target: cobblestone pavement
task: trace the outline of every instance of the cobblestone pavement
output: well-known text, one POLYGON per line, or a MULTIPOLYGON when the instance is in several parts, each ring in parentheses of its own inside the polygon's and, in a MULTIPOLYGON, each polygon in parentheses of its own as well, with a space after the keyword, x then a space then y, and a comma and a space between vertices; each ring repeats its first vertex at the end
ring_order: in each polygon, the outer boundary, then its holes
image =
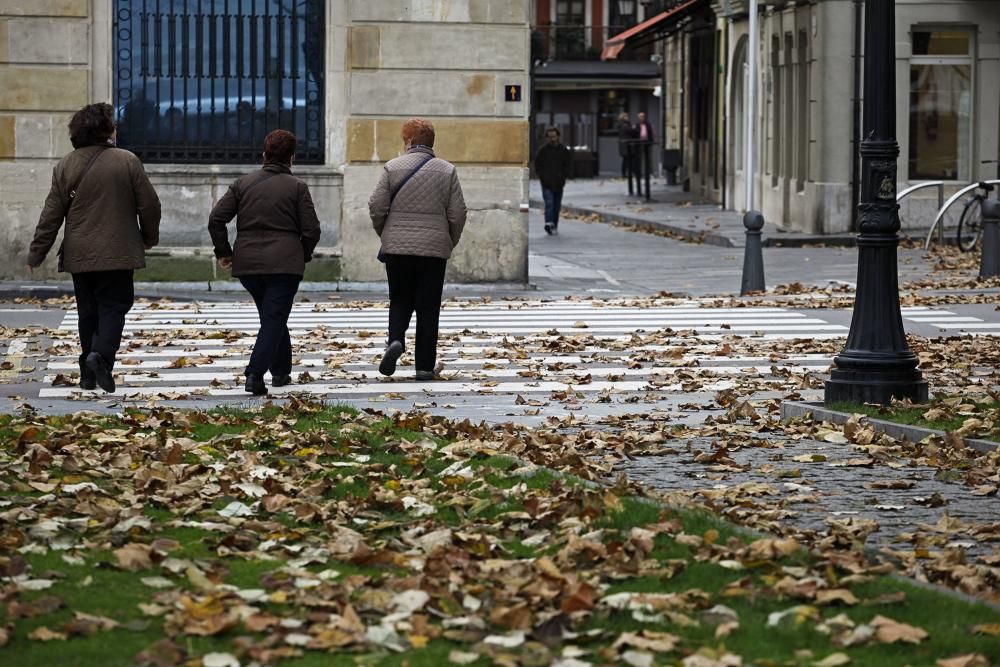
POLYGON ((618 471, 657 490, 694 494, 702 498, 723 492, 735 492, 750 503, 735 511, 766 513, 767 519, 818 532, 826 531, 829 520, 874 520, 879 527, 867 537, 866 546, 875 549, 913 550, 917 546, 935 549, 962 547, 971 556, 984 556, 996 551, 995 543, 976 538, 970 531, 931 529, 944 517, 956 528, 955 520, 967 525, 993 524, 1000 516, 1000 497, 975 496, 960 481, 963 475, 925 466, 911 466, 902 461, 898 467, 875 463, 863 452, 849 445, 806 440, 776 439, 761 440, 760 448, 743 448, 728 454, 735 464, 709 465, 693 462, 699 452, 713 452, 713 442, 704 438, 674 443, 675 454, 645 457, 623 463, 618 471), (905 542, 906 536, 920 529, 926 542, 916 545, 905 542), (816 462, 795 461, 795 457, 816 457, 816 462))

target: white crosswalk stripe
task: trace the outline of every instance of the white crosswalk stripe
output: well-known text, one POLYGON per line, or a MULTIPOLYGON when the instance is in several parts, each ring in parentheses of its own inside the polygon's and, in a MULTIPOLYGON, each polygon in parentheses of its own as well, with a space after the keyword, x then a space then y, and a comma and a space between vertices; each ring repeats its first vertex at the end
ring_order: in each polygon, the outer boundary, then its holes
MULTIPOLYGON (((444 368, 441 381, 413 382, 412 356, 405 354, 393 379, 380 377, 376 367, 383 348, 388 314, 386 307, 351 307, 336 303, 296 303, 289 321, 296 358, 292 386, 269 389, 272 395, 299 393, 333 397, 459 395, 479 396, 548 394, 569 391, 583 394, 703 391, 710 392, 734 387, 744 375, 770 374, 776 362, 789 374, 823 373, 830 364, 829 354, 802 354, 779 360, 758 356, 742 358, 720 353, 719 341, 735 336, 775 341, 801 338, 824 340, 845 337, 847 327, 783 308, 712 308, 694 300, 680 305, 651 307, 626 301, 526 301, 448 303, 442 311, 438 357, 444 368), (671 336, 682 336, 687 346, 682 357, 672 356, 671 336), (637 353, 649 363, 635 362, 637 353)), ((259 321, 251 303, 138 305, 127 317, 124 341, 115 371, 119 397, 178 399, 245 397, 242 379, 259 321)), ((66 342, 49 358, 42 399, 92 395, 65 382, 77 368, 76 345, 66 342)), ((70 341, 77 324, 76 312, 67 313, 61 327, 70 341)))
POLYGON ((1000 323, 988 323, 980 318, 970 316, 960 315, 952 311, 922 306, 900 308, 904 319, 917 323, 928 324, 949 332, 960 333, 968 332, 977 335, 1000 335, 1000 323))

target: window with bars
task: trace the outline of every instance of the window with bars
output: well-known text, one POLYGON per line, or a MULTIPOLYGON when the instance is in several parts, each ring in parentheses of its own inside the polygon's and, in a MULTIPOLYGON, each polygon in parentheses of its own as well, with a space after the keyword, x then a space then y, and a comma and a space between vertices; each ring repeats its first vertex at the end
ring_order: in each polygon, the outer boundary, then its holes
POLYGON ((118 143, 150 163, 258 163, 265 134, 279 128, 294 132, 299 140, 296 162, 322 164, 324 157, 324 101, 323 54, 324 0, 115 0, 115 102, 118 119, 118 143))

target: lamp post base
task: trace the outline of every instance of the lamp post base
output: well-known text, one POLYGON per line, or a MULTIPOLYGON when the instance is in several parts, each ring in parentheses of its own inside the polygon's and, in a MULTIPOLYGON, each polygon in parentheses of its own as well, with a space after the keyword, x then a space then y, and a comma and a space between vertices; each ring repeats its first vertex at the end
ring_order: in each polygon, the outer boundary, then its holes
POLYGON ((836 368, 831 374, 831 378, 825 382, 824 403, 828 405, 835 402, 866 403, 889 405, 894 398, 898 400, 907 399, 918 404, 928 402, 928 383, 922 379, 922 374, 917 370, 899 371, 881 371, 873 369, 851 370, 836 368))

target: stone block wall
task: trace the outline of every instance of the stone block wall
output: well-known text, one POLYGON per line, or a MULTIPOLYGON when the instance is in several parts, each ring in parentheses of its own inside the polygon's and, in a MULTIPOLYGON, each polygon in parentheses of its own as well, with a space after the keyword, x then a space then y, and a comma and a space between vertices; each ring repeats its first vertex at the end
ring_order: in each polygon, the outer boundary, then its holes
MULTIPOLYGON (((385 280, 384 269, 375 259, 379 242, 367 215, 367 200, 384 163, 401 152, 400 127, 405 118, 420 114, 436 123, 438 155, 457 164, 470 210, 467 231, 449 267, 450 281, 527 281, 527 216, 518 207, 527 200, 529 31, 528 0, 328 0, 326 35, 326 164, 296 167, 294 172, 310 184, 323 227, 320 255, 340 256, 344 280, 385 280), (522 85, 522 102, 504 102, 504 86, 522 85)), ((26 254, 56 161, 71 150, 66 126, 72 113, 85 104, 113 98, 112 0, 0 0, 0 217, 0 279, 26 276, 26 254)), ((207 213, 233 179, 256 165, 156 165, 146 165, 164 207, 160 246, 179 249, 178 256, 207 255, 210 244, 206 228, 207 213)), ((40 277, 56 277, 54 255, 44 264, 40 277)))
POLYGON ((420 116, 432 120, 436 129, 436 154, 456 164, 469 210, 467 229, 449 264, 448 280, 527 282, 527 216, 519 211, 520 202, 527 201, 529 8, 527 0, 457 0, 450 2, 391 0, 350 0, 340 18, 345 48, 342 80, 345 92, 344 183, 342 233, 342 268, 345 278, 364 281, 384 279, 384 268, 375 260, 379 244, 368 217, 367 201, 385 162, 402 153, 401 126, 407 117, 420 116), (522 102, 505 102, 504 89, 512 84, 522 86, 522 102))
MULTIPOLYGON (((0 214, 5 219, 0 227, 0 279, 25 274, 27 249, 43 201, 51 184, 51 170, 57 159, 71 150, 66 127, 72 112, 90 100, 91 73, 90 62, 91 17, 89 0, 0 0, 0 203, 0 214)), ((43 275, 54 275, 54 253, 43 269, 43 275)))

